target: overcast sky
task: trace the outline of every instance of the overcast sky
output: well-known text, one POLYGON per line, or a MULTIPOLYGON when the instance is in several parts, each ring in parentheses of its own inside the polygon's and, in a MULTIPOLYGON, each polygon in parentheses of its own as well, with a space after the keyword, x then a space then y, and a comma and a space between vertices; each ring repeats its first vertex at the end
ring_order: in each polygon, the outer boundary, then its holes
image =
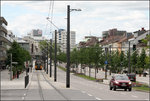
MULTIPOLYGON (((113 28, 117 28, 119 30, 125 30, 128 32, 132 32, 141 29, 141 27, 144 27, 145 29, 149 29, 149 1, 69 1, 71 2, 65 1, 54 1, 53 22, 60 28, 66 29, 67 23, 66 19, 67 15, 67 5, 70 5, 71 8, 79 8, 83 10, 80 12, 71 12, 71 30, 76 31, 76 43, 83 40, 84 36, 91 35, 97 36, 100 37, 102 36, 102 31, 108 30, 113 28)), ((42 29, 44 37, 51 38, 52 34, 50 32, 50 23, 45 19, 48 15, 50 2, 52 3, 52 1, 2 1, 1 4, 1 16, 2 16, 8 21, 8 25, 7 29, 12 30, 13 33, 19 37, 25 36, 29 32, 33 29, 42 29), (48 25, 46 29, 46 27, 47 23, 48 25)), ((54 31, 56 27, 52 27, 52 31, 54 31)))

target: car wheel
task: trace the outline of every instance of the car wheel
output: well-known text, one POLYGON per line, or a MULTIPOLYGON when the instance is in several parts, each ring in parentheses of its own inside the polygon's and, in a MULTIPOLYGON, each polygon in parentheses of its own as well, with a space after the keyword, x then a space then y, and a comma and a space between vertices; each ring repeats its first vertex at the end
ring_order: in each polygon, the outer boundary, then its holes
POLYGON ((113 87, 110 86, 110 89, 111 91, 113 87))
POLYGON ((129 91, 132 91, 132 88, 129 88, 129 91))
POLYGON ((127 91, 127 89, 124 89, 124 91, 127 91))
POLYGON ((114 85, 113 90, 116 91, 116 87, 114 85))

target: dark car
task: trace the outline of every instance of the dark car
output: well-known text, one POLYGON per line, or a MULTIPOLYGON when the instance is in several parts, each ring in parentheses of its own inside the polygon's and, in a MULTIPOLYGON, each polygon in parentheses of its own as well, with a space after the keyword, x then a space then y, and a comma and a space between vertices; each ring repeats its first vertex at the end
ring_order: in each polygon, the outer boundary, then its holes
POLYGON ((126 92, 127 88, 130 92, 132 89, 132 83, 129 79, 127 75, 123 74, 115 74, 114 77, 113 75, 111 80, 110 81, 110 85, 109 83, 110 89, 110 90, 114 89, 112 90, 116 91, 116 89, 124 89, 126 92))
POLYGON ((128 76, 128 77, 131 81, 136 82, 136 74, 135 73, 131 73, 126 75, 128 76))

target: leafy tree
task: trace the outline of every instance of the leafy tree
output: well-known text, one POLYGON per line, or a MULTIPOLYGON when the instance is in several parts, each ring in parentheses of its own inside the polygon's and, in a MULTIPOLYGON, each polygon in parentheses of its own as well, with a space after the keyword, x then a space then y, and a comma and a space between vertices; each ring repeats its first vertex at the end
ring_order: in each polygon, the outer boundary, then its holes
MULTIPOLYGON (((137 50, 136 52, 135 50, 131 57, 131 63, 132 67, 134 70, 135 73, 136 71, 136 69, 138 58, 137 50)), ((131 70, 131 72, 132 72, 132 71, 131 70)))
POLYGON ((12 54, 12 61, 14 62, 18 62, 18 64, 13 66, 16 66, 13 68, 14 74, 17 70, 22 71, 24 67, 24 62, 27 61, 31 60, 31 57, 28 51, 24 49, 23 49, 15 40, 12 44, 10 49, 8 50, 7 51, 7 65, 11 64, 10 63, 10 54, 12 54))
POLYGON ((145 58, 146 60, 146 54, 144 49, 143 48, 139 58, 141 62, 140 65, 141 69, 142 67, 144 71, 145 68, 145 64, 146 64, 145 58))

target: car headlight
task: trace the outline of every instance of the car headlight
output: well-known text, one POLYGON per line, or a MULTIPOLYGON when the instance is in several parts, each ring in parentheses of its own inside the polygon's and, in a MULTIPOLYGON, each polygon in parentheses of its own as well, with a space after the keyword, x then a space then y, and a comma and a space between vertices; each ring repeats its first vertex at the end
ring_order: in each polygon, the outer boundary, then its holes
POLYGON ((119 84, 119 82, 117 81, 114 82, 117 84, 119 84))
POLYGON ((129 83, 130 84, 132 84, 131 80, 129 83))

